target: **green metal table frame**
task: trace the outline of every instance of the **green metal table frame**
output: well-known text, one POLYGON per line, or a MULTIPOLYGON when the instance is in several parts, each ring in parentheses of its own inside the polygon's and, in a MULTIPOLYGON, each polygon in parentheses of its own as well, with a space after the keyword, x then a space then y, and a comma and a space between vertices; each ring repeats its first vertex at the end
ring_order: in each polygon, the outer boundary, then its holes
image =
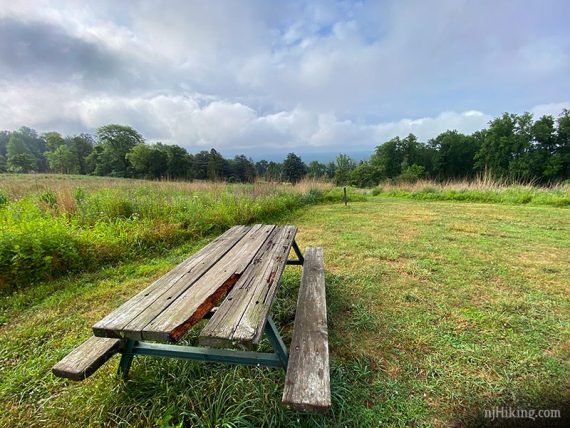
MULTIPOLYGON (((264 332, 273 349, 271 353, 222 349, 149 342, 138 341, 129 338, 125 339, 121 352, 122 354, 118 370, 118 374, 126 378, 128 374, 135 355, 142 355, 158 357, 174 358, 233 364, 261 366, 286 369, 288 361, 288 351, 270 315, 269 315, 266 322, 264 332)), ((287 260, 285 265, 304 265, 304 258, 295 240, 292 244, 292 248, 298 259, 287 260)))

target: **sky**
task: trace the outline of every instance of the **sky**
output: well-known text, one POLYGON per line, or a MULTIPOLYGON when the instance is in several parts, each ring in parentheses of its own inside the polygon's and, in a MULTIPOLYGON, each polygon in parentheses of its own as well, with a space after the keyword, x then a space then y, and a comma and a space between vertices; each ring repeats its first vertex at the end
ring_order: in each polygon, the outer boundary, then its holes
POLYGON ((180 145, 193 152, 214 147, 225 154, 312 153, 366 151, 394 137, 413 133, 423 142, 450 128, 467 133, 486 127, 488 121, 506 111, 556 115, 570 106, 570 1, 488 1, 272 1, 266 0, 214 1, 102 1, 0 0, 0 129, 15 129, 25 125, 41 132, 55 130, 65 134, 92 132, 101 125, 117 123, 134 127, 150 142, 159 141, 180 145))

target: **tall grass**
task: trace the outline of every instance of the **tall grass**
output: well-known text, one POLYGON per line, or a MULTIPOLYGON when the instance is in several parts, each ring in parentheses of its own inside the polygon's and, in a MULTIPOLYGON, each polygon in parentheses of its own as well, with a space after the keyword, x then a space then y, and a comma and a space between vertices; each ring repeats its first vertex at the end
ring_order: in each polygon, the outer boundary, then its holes
POLYGON ((570 206, 570 184, 558 184, 547 187, 540 187, 533 184, 511 184, 505 181, 496 180, 483 176, 470 181, 458 181, 438 182, 427 180, 421 180, 411 183, 402 182, 396 183, 386 182, 371 190, 372 196, 400 197, 423 200, 448 200, 493 203, 524 204, 556 206, 561 207, 570 206))
POLYGON ((303 182, 296 186, 260 182, 247 185, 216 183, 148 182, 131 180, 73 178, 61 181, 58 177, 21 177, 3 181, 1 191, 7 201, 0 205, 0 288, 22 287, 40 280, 52 279, 70 272, 95 269, 103 265, 162 250, 185 240, 197 238, 212 233, 218 233, 236 224, 275 221, 300 207, 323 200, 323 195, 331 186, 315 182, 303 182))

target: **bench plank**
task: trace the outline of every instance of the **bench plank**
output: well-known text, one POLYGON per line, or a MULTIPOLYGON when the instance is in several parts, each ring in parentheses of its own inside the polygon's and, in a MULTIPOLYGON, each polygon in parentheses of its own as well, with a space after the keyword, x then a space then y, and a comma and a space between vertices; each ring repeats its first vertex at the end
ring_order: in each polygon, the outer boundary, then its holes
POLYGON ((76 381, 82 381, 91 375, 117 352, 119 351, 121 340, 117 339, 96 337, 92 336, 82 344, 71 352, 52 368, 53 374, 59 377, 67 378, 76 381))
POLYGON ((187 259, 108 315, 93 326, 95 336, 114 337, 129 337, 140 341, 141 337, 138 326, 142 328, 189 287, 200 277, 216 263, 238 242, 242 239, 252 227, 246 226, 234 226, 191 257, 187 259))
POLYGON ((224 347, 237 343, 245 347, 250 347, 258 344, 263 334, 266 321, 277 289, 278 283, 286 263, 297 230, 295 226, 276 227, 254 260, 239 279, 224 301, 200 334, 200 344, 205 346, 224 347))
POLYGON ((254 225, 244 238, 239 241, 234 248, 223 257, 209 270, 193 284, 171 304, 161 312, 143 328, 136 328, 142 332, 142 339, 147 340, 168 341, 178 341, 190 327, 203 318, 223 295, 232 288, 255 257, 275 227, 274 225, 254 225))
POLYGON ((282 401, 286 405, 297 410, 306 411, 324 411, 330 408, 331 404, 328 340, 325 291, 324 260, 322 248, 306 248, 301 284, 298 295, 297 308, 282 401))

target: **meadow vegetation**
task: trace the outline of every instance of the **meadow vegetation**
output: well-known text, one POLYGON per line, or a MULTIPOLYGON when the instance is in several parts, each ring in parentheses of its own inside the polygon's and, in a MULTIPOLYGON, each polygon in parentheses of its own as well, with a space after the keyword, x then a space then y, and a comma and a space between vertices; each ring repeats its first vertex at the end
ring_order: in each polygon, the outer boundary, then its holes
POLYGON ((436 200, 459 201, 489 203, 520 204, 554 206, 561 207, 570 206, 570 183, 561 183, 546 187, 529 184, 511 184, 507 181, 503 180, 492 179, 488 176, 483 176, 470 180, 460 180, 445 182, 439 182, 431 180, 419 180, 411 182, 401 181, 386 181, 370 190, 369 194, 373 196, 398 197, 421 200, 436 200))
MULTIPOLYGON (((52 427, 71 426, 242 426, 416 426, 420 427, 487 426, 483 410, 498 406, 557 409, 568 412, 570 320, 570 211, 566 208, 504 204, 428 201, 370 196, 363 202, 317 204, 283 215, 278 221, 297 224, 300 248, 311 245, 324 246, 325 252, 333 408, 329 415, 304 415, 282 408, 280 401, 284 379, 283 371, 136 357, 127 383, 115 376, 118 356, 81 384, 56 378, 49 372, 52 365, 91 334, 91 325, 213 238, 212 234, 187 240, 165 252, 151 252, 88 272, 75 274, 0 295, 0 426, 52 427)), ((301 268, 287 267, 272 314, 287 344, 291 335, 301 268)), ((150 183, 148 191, 155 197, 166 184, 150 183)), ((537 426, 564 426, 562 420, 538 421, 537 426)), ((195 343, 200 324, 187 335, 185 343, 195 343)), ((222 193, 226 186, 195 184, 191 186, 217 186, 208 192, 222 193)), ((242 189, 250 199, 253 189, 242 189)))
MULTIPOLYGON (((95 270, 104 265, 160 252, 189 240, 219 233, 233 225, 260 222, 273 222, 297 209, 310 204, 339 202, 343 200, 343 189, 324 182, 304 179, 295 185, 261 181, 248 184, 198 181, 190 182, 137 180, 79 176, 10 174, 0 177, 0 290, 27 286, 74 272, 95 270)), ((368 191, 348 187, 348 194, 350 202, 363 201, 370 197, 399 197, 422 200, 449 200, 494 203, 564 206, 570 205, 570 186, 562 184, 548 188, 525 185, 512 186, 500 181, 486 178, 460 182, 440 183, 431 181, 403 182, 386 182, 368 191)))
MULTIPOLYGON (((236 224, 249 224, 255 222, 271 222, 305 205, 320 202, 332 186, 323 183, 304 181, 294 186, 261 182, 245 185, 197 182, 146 182, 138 180, 127 180, 79 177, 63 180, 59 177, 23 175, 19 176, 4 176, 0 188, 3 201, 0 205, 0 288, 19 287, 72 272, 93 270, 107 263, 130 259, 135 256, 148 255, 189 240, 220 232, 236 224)), ((334 195, 327 195, 327 200, 334 199, 334 195)))

